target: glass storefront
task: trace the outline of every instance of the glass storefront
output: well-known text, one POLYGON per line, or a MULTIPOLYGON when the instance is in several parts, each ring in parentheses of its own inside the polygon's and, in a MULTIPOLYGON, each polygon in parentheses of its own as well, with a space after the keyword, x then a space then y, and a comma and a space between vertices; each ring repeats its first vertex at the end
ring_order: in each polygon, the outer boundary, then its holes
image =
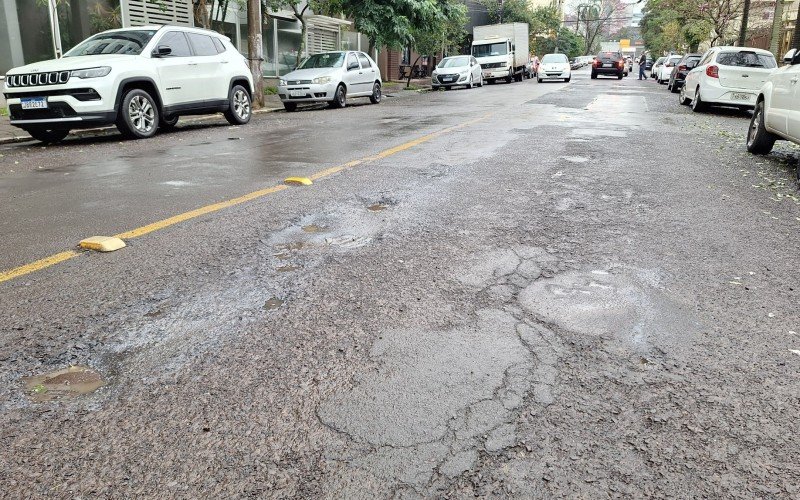
POLYGON ((276 65, 278 72, 278 76, 282 76, 294 70, 298 63, 299 51, 302 35, 301 23, 298 21, 291 22, 280 19, 276 19, 277 29, 277 44, 276 65))

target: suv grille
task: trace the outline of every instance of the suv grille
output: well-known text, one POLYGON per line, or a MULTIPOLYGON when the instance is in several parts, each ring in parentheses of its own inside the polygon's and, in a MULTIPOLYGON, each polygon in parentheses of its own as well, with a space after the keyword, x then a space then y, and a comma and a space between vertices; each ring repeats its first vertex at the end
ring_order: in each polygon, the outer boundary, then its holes
POLYGON ((6 85, 10 88, 38 86, 62 84, 66 83, 70 77, 70 71, 62 71, 58 72, 36 73, 16 75, 8 75, 6 78, 6 85))

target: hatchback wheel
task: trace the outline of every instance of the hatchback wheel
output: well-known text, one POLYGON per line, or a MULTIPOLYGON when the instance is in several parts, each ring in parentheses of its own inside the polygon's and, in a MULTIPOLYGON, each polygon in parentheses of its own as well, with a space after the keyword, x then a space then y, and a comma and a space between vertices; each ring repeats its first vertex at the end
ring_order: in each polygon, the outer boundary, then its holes
POLYGON ((150 94, 141 89, 131 89, 124 95, 118 112, 117 127, 124 136, 135 139, 152 137, 157 131, 159 124, 159 114, 154 101, 150 94))
POLYGON ((750 153, 757 154, 768 154, 772 149, 777 138, 775 135, 766 130, 764 122, 764 101, 760 101, 756 105, 747 134, 747 148, 750 153))
POLYGON ((228 122, 233 125, 242 125, 249 122, 252 114, 250 95, 244 87, 240 85, 234 85, 230 91, 229 98, 229 108, 224 114, 228 122))
POLYGON ((346 90, 344 85, 340 84, 337 88, 335 93, 334 98, 330 103, 331 107, 338 108, 344 108, 346 105, 346 90))
POLYGON ((704 111, 707 107, 706 103, 701 100, 699 86, 695 92, 695 96, 692 102, 692 110, 695 112, 700 112, 704 111))
POLYGON ((682 105, 687 105, 690 103, 690 99, 687 98, 685 94, 685 90, 686 86, 684 85, 680 87, 679 96, 679 103, 682 105))
POLYGON ((373 86, 373 91, 371 96, 370 97, 370 101, 374 104, 378 104, 381 102, 382 96, 381 85, 379 82, 375 82, 373 86))
POLYGON ((283 105, 286 111, 289 112, 293 112, 297 110, 297 103, 288 102, 284 102, 283 105))

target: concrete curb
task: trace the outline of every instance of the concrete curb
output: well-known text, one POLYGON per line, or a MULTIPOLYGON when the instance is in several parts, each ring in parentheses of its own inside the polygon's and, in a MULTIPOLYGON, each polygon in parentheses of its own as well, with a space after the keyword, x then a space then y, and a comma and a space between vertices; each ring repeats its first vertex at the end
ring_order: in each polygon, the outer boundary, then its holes
MULTIPOLYGON (((108 127, 85 129, 80 129, 70 132, 70 136, 84 137, 85 136, 99 136, 111 131, 116 131, 116 127, 110 126, 108 127)), ((33 141, 34 139, 27 135, 20 135, 22 136, 0 137, 0 145, 33 141)), ((191 117, 182 118, 182 122, 187 123, 202 122, 213 118, 217 118, 217 114, 212 116, 191 117)), ((274 112, 283 110, 282 106, 281 108, 266 108, 253 110, 253 114, 260 114, 274 112)))

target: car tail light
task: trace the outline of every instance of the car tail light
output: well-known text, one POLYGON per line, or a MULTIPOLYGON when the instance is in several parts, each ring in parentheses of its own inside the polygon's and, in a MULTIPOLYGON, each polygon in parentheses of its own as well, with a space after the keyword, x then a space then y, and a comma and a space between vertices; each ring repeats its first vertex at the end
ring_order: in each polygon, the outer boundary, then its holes
POLYGON ((620 60, 622 61, 618 61, 618 65, 620 68, 624 67, 624 61, 620 60))
POLYGON ((687 66, 685 65, 680 65, 678 68, 679 71, 683 71, 687 70, 687 66))
POLYGON ((712 78, 719 78, 719 70, 718 66, 714 65, 711 65, 706 68, 706 75, 712 78))

